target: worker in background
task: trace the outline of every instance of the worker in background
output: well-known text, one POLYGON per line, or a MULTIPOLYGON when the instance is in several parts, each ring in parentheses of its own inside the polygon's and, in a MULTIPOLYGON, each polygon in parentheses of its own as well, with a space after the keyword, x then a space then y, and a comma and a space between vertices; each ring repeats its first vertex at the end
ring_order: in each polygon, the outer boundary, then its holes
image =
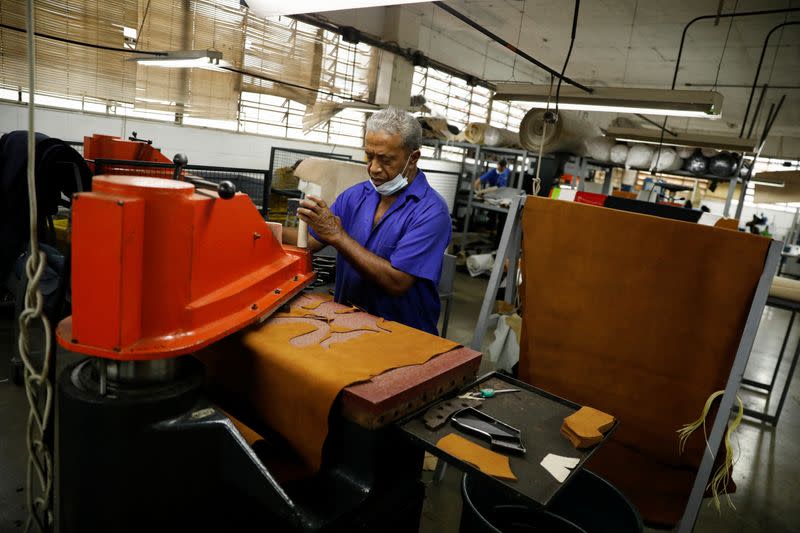
MULTIPOLYGON (((308 195, 300 204, 298 215, 309 227, 309 248, 315 252, 329 244, 338 250, 335 291, 336 302, 357 306, 374 315, 431 333, 436 335, 440 308, 438 289, 444 254, 451 238, 451 222, 447 205, 444 200, 429 184, 423 172, 417 169, 422 133, 419 123, 409 114, 395 108, 388 108, 373 114, 366 123, 365 148, 367 165, 366 180, 346 190, 329 206, 320 198, 308 195)), ((296 232, 285 232, 290 242, 296 232)))
POLYGON ((508 181, 510 174, 510 170, 507 166, 507 161, 504 159, 500 159, 497 163, 497 169, 491 169, 475 180, 474 185, 475 190, 482 188, 497 186, 498 187, 505 187, 508 185, 508 181))

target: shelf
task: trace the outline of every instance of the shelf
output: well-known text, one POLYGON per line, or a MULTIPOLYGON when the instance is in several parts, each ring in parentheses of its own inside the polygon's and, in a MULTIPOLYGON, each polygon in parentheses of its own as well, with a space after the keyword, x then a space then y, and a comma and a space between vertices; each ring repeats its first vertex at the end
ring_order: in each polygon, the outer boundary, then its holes
MULTIPOLYGON (((493 205, 478 201, 473 201, 470 208, 476 209, 480 209, 497 212, 504 213, 508 213, 508 208, 493 205)), ((461 205, 468 206, 468 200, 458 199, 455 204, 461 205)))
MULTIPOLYGON (((658 171, 655 173, 659 175, 680 177, 684 178, 701 179, 711 181, 723 181, 728 182, 737 176, 722 177, 709 174, 697 175, 684 170, 669 170, 667 171, 658 171)), ((601 162, 589 159, 585 159, 585 162, 589 165, 604 168, 619 168, 625 170, 625 166, 619 164, 608 162, 601 162)), ((633 168, 628 170, 634 170, 638 172, 651 172, 647 169, 637 169, 633 168)))
MULTIPOLYGON (((492 146, 474 144, 465 142, 443 141, 432 139, 422 139, 422 145, 433 148, 444 147, 449 147, 467 149, 475 149, 480 148, 481 151, 496 153, 503 153, 526 156, 534 159, 538 158, 538 154, 521 148, 496 147, 492 146)), ((543 159, 553 159, 552 155, 543 155, 543 159)))

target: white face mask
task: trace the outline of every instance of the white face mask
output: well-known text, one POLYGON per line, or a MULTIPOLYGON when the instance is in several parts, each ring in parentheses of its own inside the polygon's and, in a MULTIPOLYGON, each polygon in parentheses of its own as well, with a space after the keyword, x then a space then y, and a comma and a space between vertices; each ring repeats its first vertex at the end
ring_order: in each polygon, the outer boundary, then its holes
POLYGON ((403 169, 396 177, 380 185, 376 186, 370 173, 369 172, 369 167, 366 169, 370 178, 370 182, 375 190, 382 196, 390 196, 405 188, 408 184, 408 180, 404 175, 410 161, 410 154, 403 169))

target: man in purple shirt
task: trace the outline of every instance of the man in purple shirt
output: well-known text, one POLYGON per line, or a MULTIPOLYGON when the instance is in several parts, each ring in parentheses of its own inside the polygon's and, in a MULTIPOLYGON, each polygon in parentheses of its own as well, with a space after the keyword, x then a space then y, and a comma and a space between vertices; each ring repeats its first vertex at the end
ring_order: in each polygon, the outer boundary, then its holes
POLYGON ((431 333, 436 335, 440 306, 438 291, 444 253, 451 237, 451 222, 446 202, 428 183, 424 173, 416 169, 420 156, 421 126, 410 114, 394 108, 388 108, 373 114, 366 124, 365 148, 368 179, 342 192, 330 207, 320 198, 309 196, 301 202, 297 215, 309 225, 309 247, 316 252, 327 243, 338 250, 335 295, 336 302, 355 305, 372 314, 431 333))

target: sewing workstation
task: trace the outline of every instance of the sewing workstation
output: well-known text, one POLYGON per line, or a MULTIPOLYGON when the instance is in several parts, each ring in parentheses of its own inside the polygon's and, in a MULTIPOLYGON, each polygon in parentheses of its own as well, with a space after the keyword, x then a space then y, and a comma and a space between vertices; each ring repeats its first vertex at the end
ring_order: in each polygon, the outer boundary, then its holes
POLYGON ((291 533, 692 533, 796 531, 798 396, 800 273, 800 141, 797 65, 800 7, 747 0, 664 2, 440 1, 107 0, 100 2, 5 0, 0 4, 0 533, 280 532, 291 533))

